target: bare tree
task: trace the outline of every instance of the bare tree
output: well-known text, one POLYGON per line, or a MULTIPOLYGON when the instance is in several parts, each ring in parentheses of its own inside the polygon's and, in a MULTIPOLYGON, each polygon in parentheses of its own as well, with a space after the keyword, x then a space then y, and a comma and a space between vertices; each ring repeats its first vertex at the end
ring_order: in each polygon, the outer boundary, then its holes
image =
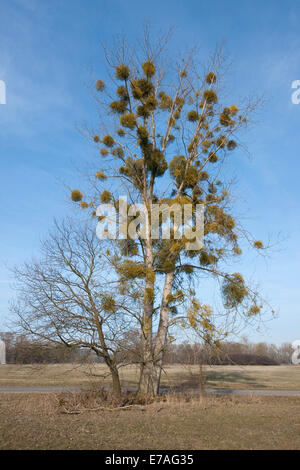
POLYGON ((76 224, 69 220, 61 224, 55 223, 55 230, 50 233, 49 237, 42 245, 42 253, 40 261, 33 261, 13 270, 17 281, 16 288, 19 294, 18 299, 13 303, 11 308, 16 317, 14 328, 48 343, 63 344, 68 348, 84 348, 92 351, 99 357, 103 358, 111 373, 114 395, 120 395, 121 389, 118 369, 122 364, 118 364, 117 357, 121 351, 124 358, 123 338, 127 331, 135 325, 134 306, 127 296, 125 305, 123 296, 115 289, 112 269, 105 248, 105 244, 99 242, 94 230, 85 225, 76 224))

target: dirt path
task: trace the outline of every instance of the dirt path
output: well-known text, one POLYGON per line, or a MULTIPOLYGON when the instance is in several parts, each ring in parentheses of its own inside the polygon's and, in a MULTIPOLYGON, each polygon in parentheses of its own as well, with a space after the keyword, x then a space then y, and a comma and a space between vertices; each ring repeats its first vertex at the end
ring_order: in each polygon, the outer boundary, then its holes
MULTIPOLYGON (((225 395, 256 395, 269 396, 267 395, 276 396, 300 396, 300 390, 271 390, 247 389, 243 390, 229 389, 215 389, 210 388, 206 389, 206 394, 225 395)), ((73 387, 60 387, 56 386, 34 387, 22 387, 18 386, 12 387, 6 387, 0 386, 0 393, 48 393, 71 392, 77 392, 84 389, 84 387, 75 386, 73 387)), ((198 389, 185 389, 185 392, 193 394, 198 393, 198 389)), ((130 392, 134 392, 136 390, 132 388, 127 388, 126 391, 130 392)), ((162 389, 161 393, 166 393, 169 391, 162 389)), ((181 392, 182 390, 177 389, 176 392, 181 392)))

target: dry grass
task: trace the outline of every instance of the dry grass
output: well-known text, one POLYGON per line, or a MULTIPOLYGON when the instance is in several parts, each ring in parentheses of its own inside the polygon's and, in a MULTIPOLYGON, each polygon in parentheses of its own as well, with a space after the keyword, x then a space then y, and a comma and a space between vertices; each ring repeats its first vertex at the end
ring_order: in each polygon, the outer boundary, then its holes
MULTIPOLYGON (((8 365, 0 367, 0 386, 79 386, 86 386, 90 387, 94 384, 104 386, 110 384, 106 366, 102 365, 90 365, 62 364, 60 365, 8 365)), ((294 366, 214 366, 206 368, 207 386, 215 388, 254 389, 281 389, 300 390, 300 367, 294 366)), ((197 366, 172 365, 166 366, 162 377, 162 385, 167 387, 190 386, 197 386, 199 370, 197 366)), ((132 365, 119 370, 123 386, 136 386, 138 381, 138 369, 132 365)))
MULTIPOLYGON (((290 365, 284 366, 213 366, 205 368, 205 372, 207 387, 214 388, 249 389, 263 389, 286 390, 300 390, 300 367, 290 365)), ((171 366, 169 370, 167 367, 167 373, 174 384, 178 381, 179 377, 185 375, 187 383, 183 380, 183 385, 192 385, 197 382, 199 374, 198 366, 187 367, 179 366, 171 366)))
POLYGON ((112 395, 109 390, 95 387, 89 390, 83 390, 79 392, 66 392, 56 393, 52 395, 55 398, 58 412, 65 414, 80 414, 89 411, 112 411, 123 410, 135 407, 145 406, 154 402, 154 398, 146 398, 138 397, 136 393, 123 393, 121 397, 117 398, 112 395))
POLYGON ((58 401, 63 397, 52 394, 2 394, 0 404, 0 449, 7 449, 300 449, 300 397, 257 397, 253 396, 243 397, 190 397, 186 395, 171 395, 160 399, 151 404, 129 408, 114 407, 114 411, 104 410, 88 411, 88 407, 103 403, 103 397, 97 398, 93 391, 91 396, 74 396, 74 403, 70 402, 70 394, 64 397, 63 405, 58 401), (62 412, 66 402, 71 409, 79 403, 82 412, 78 414, 66 414, 62 412))

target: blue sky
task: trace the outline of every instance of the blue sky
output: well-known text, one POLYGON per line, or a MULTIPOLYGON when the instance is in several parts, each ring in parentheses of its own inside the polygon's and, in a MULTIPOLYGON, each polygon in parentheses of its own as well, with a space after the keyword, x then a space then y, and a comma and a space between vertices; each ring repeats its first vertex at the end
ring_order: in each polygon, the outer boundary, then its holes
POLYGON ((252 157, 238 151, 235 157, 237 182, 236 192, 240 197, 238 205, 246 215, 245 225, 261 239, 267 239, 270 233, 275 240, 280 231, 283 241, 273 249, 269 259, 247 255, 241 266, 248 275, 258 280, 265 295, 279 312, 279 316, 262 333, 247 332, 251 340, 278 343, 300 339, 299 304, 299 266, 300 262, 299 239, 300 219, 299 172, 300 168, 299 143, 300 106, 291 103, 291 83, 300 78, 300 39, 299 28, 300 2, 287 0, 243 1, 161 0, 146 1, 88 0, 2 0, 0 19, 0 79, 5 81, 7 89, 7 105, 0 105, 0 192, 1 212, 0 251, 0 330, 5 328, 5 318, 8 314, 8 302, 12 295, 10 274, 7 268, 37 253, 39 241, 51 226, 52 219, 71 212, 64 184, 76 187, 77 177, 74 167, 94 156, 94 150, 77 130, 83 123, 95 124, 96 110, 88 87, 93 69, 99 79, 105 70, 101 43, 110 42, 114 34, 125 32, 131 41, 137 38, 145 20, 150 20, 154 31, 167 29, 172 24, 175 28, 170 47, 172 53, 196 44, 204 60, 217 44, 226 41, 225 51, 232 61, 232 67, 227 78, 228 96, 240 97, 264 93, 267 101, 256 117, 256 123, 243 138, 252 157))

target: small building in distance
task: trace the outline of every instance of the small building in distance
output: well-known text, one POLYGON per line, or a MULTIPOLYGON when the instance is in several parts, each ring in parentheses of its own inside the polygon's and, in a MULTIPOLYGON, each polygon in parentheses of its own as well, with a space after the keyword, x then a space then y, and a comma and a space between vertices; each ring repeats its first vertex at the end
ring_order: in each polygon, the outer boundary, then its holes
POLYGON ((5 343, 4 341, 0 339, 0 365, 2 365, 6 364, 6 348, 5 343))

